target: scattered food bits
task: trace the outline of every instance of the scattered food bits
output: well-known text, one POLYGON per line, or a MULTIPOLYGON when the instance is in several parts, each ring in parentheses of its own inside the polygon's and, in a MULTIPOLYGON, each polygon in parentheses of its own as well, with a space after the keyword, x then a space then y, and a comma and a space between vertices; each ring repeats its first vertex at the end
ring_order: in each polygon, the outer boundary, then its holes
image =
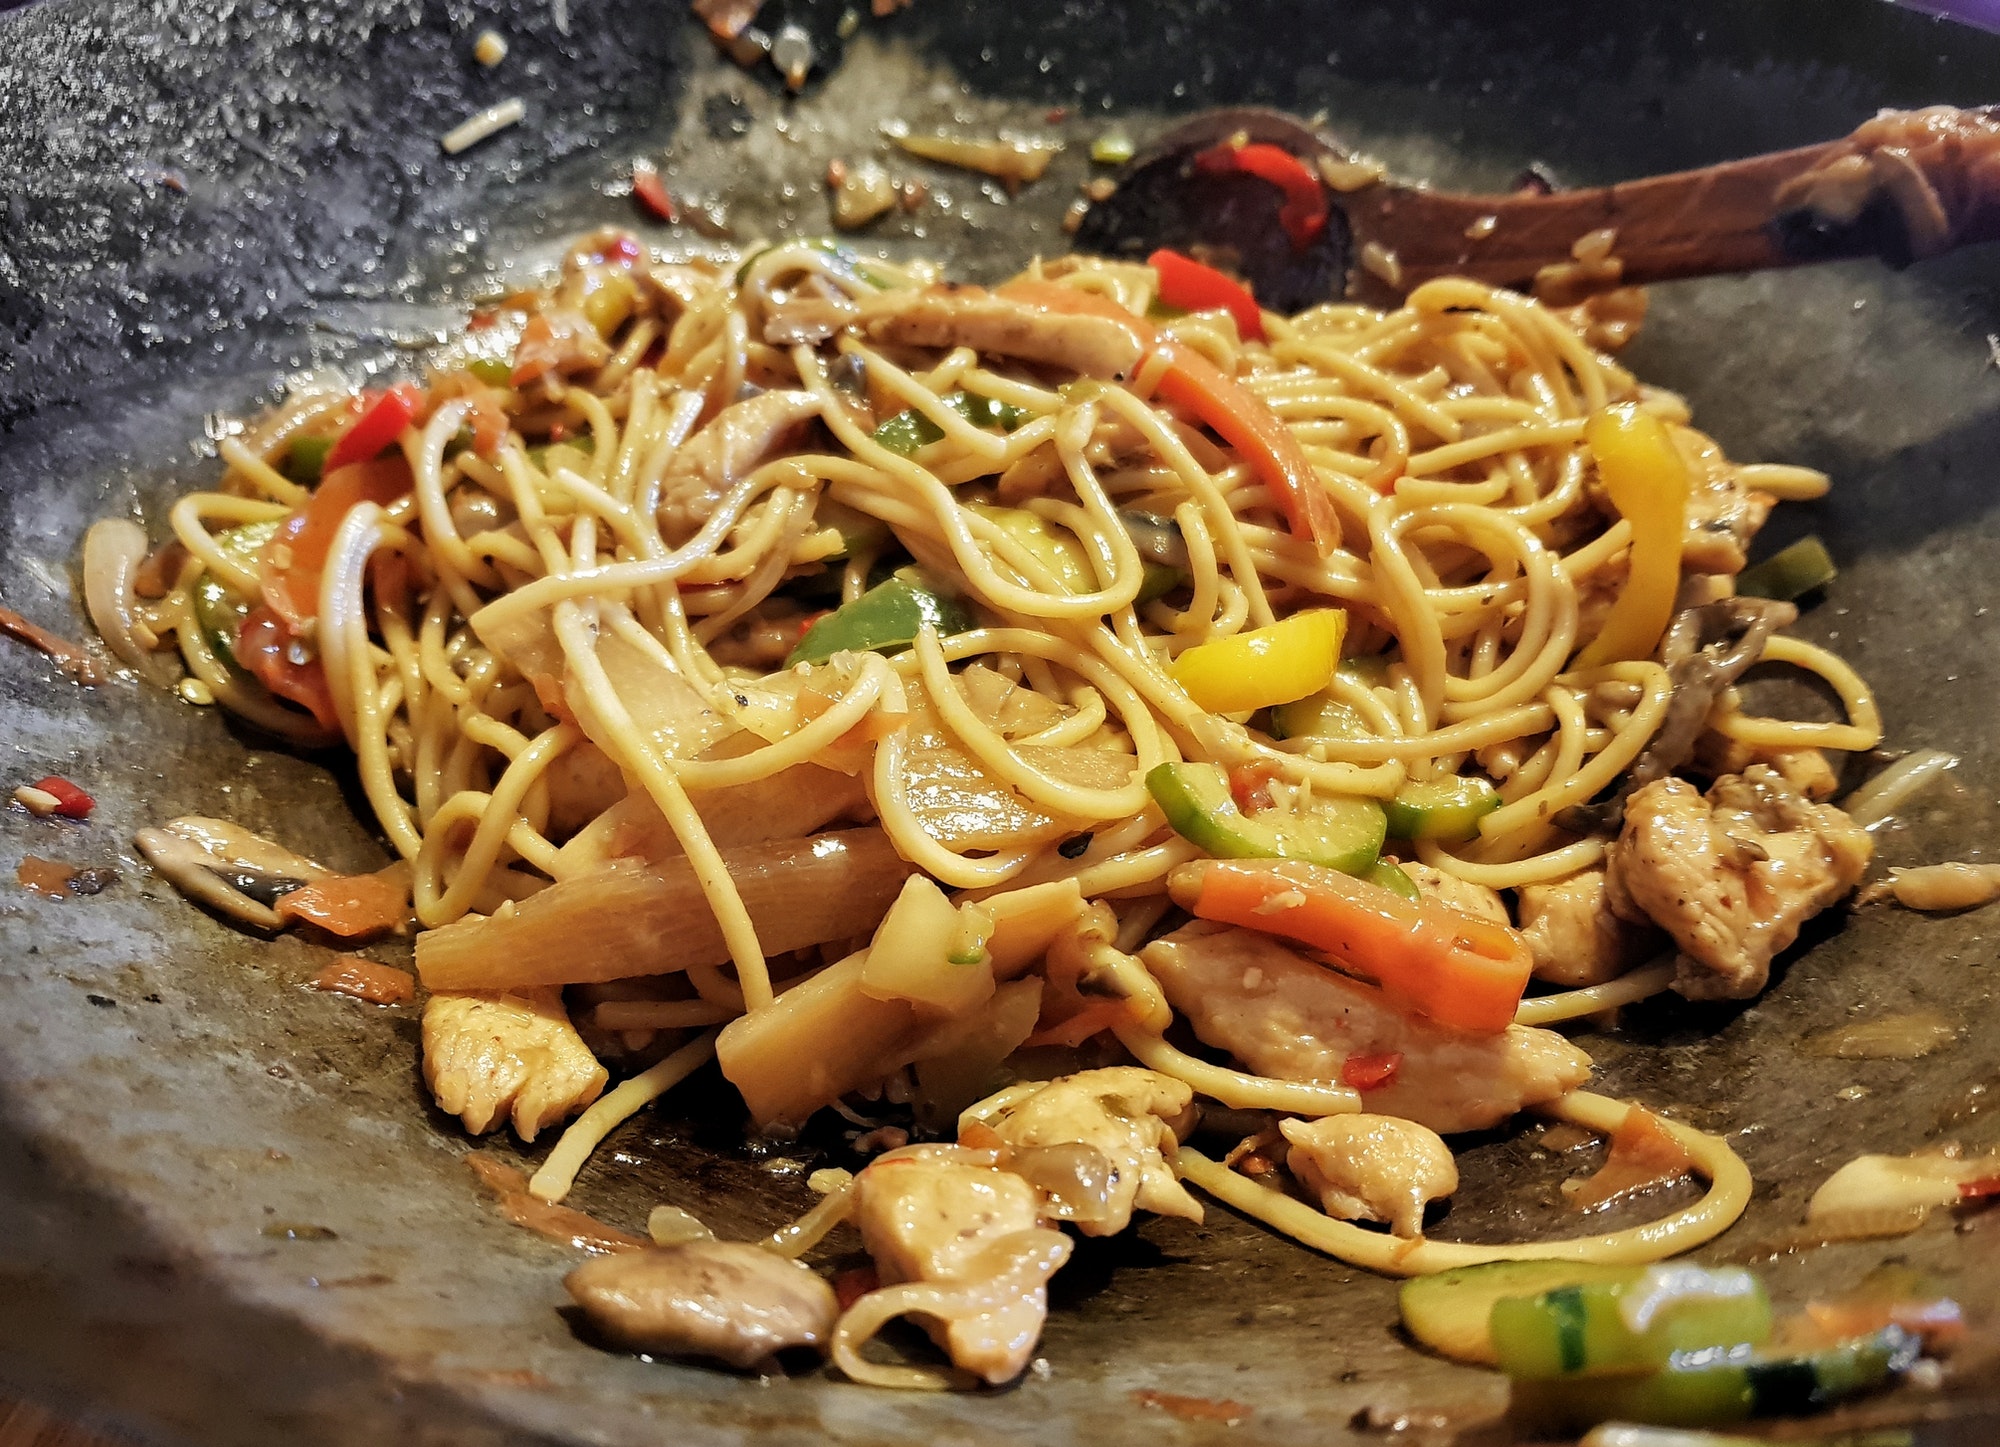
POLYGON ((772 43, 770 35, 751 25, 724 43, 724 48, 734 63, 745 69, 753 68, 770 54, 772 43))
POLYGON ((670 225, 680 220, 679 210, 669 192, 657 166, 645 159, 635 159, 632 168, 633 195, 642 207, 654 217, 670 225))
POLYGON ((1093 162, 1109 165, 1122 165, 1131 160, 1136 153, 1136 144, 1130 136, 1122 132, 1114 131, 1097 137, 1090 147, 1090 157, 1093 162))
POLYGON ((1615 245, 1617 234, 1616 229, 1607 227, 1594 230, 1577 239, 1571 247, 1571 255, 1576 261, 1586 263, 1603 261, 1610 256, 1615 245))
POLYGON ((1392 288, 1401 288, 1403 276, 1402 267, 1396 253, 1371 240, 1362 247, 1360 257, 1362 268, 1392 288))
POLYGON ((78 872, 73 866, 27 854, 17 868, 16 881, 26 888, 47 898, 65 899, 71 896, 70 885, 78 872))
POLYGON ((1357 191, 1380 182, 1386 174, 1386 168, 1379 162, 1360 156, 1341 158, 1323 154, 1318 159, 1316 168, 1323 183, 1332 190, 1343 193, 1357 191))
POLYGON ((871 14, 877 18, 885 18, 910 5, 913 0, 871 0, 871 14))
POLYGON ((913 212, 920 208, 929 197, 929 188, 921 182, 903 182, 898 187, 898 195, 900 208, 906 212, 913 212))
POLYGON ((1083 191, 1088 200, 1093 203, 1101 203, 1110 199, 1117 191, 1117 183, 1109 177, 1097 177, 1084 184, 1083 191))
POLYGON ((202 707, 213 706, 216 700, 212 687, 201 679, 190 676, 182 679, 177 686, 178 693, 189 704, 202 707))
POLYGON ((57 776, 48 776, 34 783, 17 788, 14 793, 14 800, 37 817, 57 815, 79 820, 87 818, 96 805, 93 798, 68 780, 57 776))
POLYGON ((1055 125, 1063 123, 1069 118, 1070 110, 1067 106, 1055 106, 1045 112, 1044 119, 1046 124, 1055 125))
POLYGON ((442 137, 440 144, 445 154, 456 155, 523 120, 526 115, 525 101, 518 97, 513 97, 479 112, 469 118, 442 137))
POLYGON ((852 38, 860 29, 862 18, 859 11, 851 6, 842 11, 836 26, 836 36, 843 41, 852 38))
POLYGON ((413 998, 416 982, 409 973, 401 969, 358 958, 341 958, 326 966, 311 980, 312 987, 320 991, 343 994, 377 1005, 401 1004, 413 998))
POLYGON ((505 58, 509 49, 507 40, 495 30, 487 29, 480 33, 474 42, 473 57, 479 65, 490 68, 499 65, 505 58))
POLYGON ((692 9, 694 14, 705 22, 713 36, 720 41, 730 41, 742 34, 751 24, 762 5, 762 0, 693 0, 692 9))
POLYGON ((105 681, 107 674, 93 657, 79 646, 37 625, 11 609, 0 607, 0 632, 9 633, 49 656, 66 676, 81 686, 94 686, 105 681))
POLYGON ((1075 235, 1089 211, 1089 203, 1081 198, 1072 202, 1066 210, 1061 223, 1064 234, 1075 235))
POLYGON ((1062 143, 1003 138, 980 140, 936 134, 924 136, 898 135, 893 138, 902 149, 921 158, 993 176, 1007 186, 1011 192, 1042 177, 1062 143))
POLYGON ((42 818, 49 817, 60 812, 61 805, 57 798, 35 786, 24 785, 16 788, 13 794, 14 801, 34 816, 42 818))
POLYGON ((796 93, 802 88, 816 60, 815 52, 809 33, 796 23, 789 22, 780 28, 770 47, 770 58, 774 66, 784 75, 788 89, 796 93))
POLYGON ((1463 234, 1469 240, 1482 240, 1491 236, 1498 227, 1498 216, 1493 214, 1488 214, 1478 218, 1467 226, 1463 234))
POLYGON ((834 224, 842 230, 851 230, 863 226, 898 204, 898 194, 884 167, 870 159, 852 167, 842 166, 839 182, 834 183, 834 167, 829 167, 828 179, 833 191, 832 206, 834 224))

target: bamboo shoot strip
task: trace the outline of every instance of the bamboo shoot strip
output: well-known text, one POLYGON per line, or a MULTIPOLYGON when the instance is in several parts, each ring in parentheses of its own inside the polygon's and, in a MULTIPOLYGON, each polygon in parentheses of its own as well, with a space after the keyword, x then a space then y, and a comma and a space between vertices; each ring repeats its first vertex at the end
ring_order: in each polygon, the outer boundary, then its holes
MULTIPOLYGON (((618 866, 562 881, 488 918, 463 920, 419 935, 416 966, 427 988, 436 991, 497 990, 621 979, 727 963, 729 951, 689 862, 677 857, 650 867, 618 866)), ((722 856, 766 950, 774 955, 826 942, 870 935, 913 868, 899 859, 883 831, 870 827, 724 850, 722 856)))

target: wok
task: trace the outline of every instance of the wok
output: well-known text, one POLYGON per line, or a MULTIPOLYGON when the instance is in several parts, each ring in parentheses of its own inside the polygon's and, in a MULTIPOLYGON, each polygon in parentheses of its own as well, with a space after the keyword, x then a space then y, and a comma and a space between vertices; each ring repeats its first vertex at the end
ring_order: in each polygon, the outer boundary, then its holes
MULTIPOLYGON (((825 161, 875 152, 883 118, 982 129, 1004 121, 1070 141, 1050 176, 1017 198, 940 172, 951 205, 888 218, 865 244, 941 256, 959 274, 988 279, 1066 243, 1059 225, 1094 134, 1214 103, 1314 109, 1399 175, 1497 189, 1533 160, 1575 184, 1666 170, 1838 136, 1877 107, 2000 98, 2000 40, 1859 0, 1349 4, 1238 0, 957 5, 931 0, 864 29, 798 99, 722 60, 676 0, 562 0, 505 14, 479 0, 53 0, 0 21, 0 599, 46 625, 83 632, 70 584, 81 531, 93 516, 132 511, 163 530, 163 502, 211 472, 208 413, 245 414, 301 367, 393 365, 578 229, 637 216, 619 189, 633 155, 668 152, 675 189, 723 202, 737 238, 825 229, 825 161), (468 113, 518 93, 528 121, 454 160, 436 138, 468 113), (491 22, 514 42, 497 71, 469 63, 471 36, 491 22)), ((1502 1397, 1497 1379, 1424 1357, 1394 1335, 1393 1285, 1321 1259, 1213 1207, 1205 1227, 1158 1221, 1086 1251, 1057 1279, 1043 1372, 981 1396, 891 1396, 814 1376, 760 1381, 596 1351, 558 1310, 567 1252, 501 1222, 469 1181, 462 1135, 430 1108, 415 1069, 415 1017, 304 989, 323 953, 305 942, 252 940, 181 902, 128 847, 139 826, 188 811, 230 816, 346 868, 380 860, 337 760, 304 758, 130 680, 79 690, 36 654, 0 644, 0 727, 10 783, 62 772, 101 801, 84 828, 0 814, 0 868, 29 852, 121 872, 103 895, 58 901, 0 886, 0 1379, 168 1440, 237 1443, 817 1442, 1356 1441, 1399 1422, 1416 1439, 1483 1434, 1502 1397), (1146 1389, 1245 1405, 1240 1428, 1142 1405, 1146 1389)), ((1844 573, 1803 625, 1875 680, 1894 745, 1952 748, 1965 763, 1880 845, 1887 864, 1969 855, 2000 840, 2000 664, 2000 408, 2000 289, 1990 248, 1893 273, 1862 263, 1662 287, 1632 365, 1686 395, 1733 456, 1804 461, 1837 481, 1824 504, 1783 509, 1765 544, 1822 532, 1844 573)), ((1761 1183, 1747 1219, 1706 1254, 1739 1256, 1797 1223, 1812 1187, 1853 1152, 1996 1139, 1995 913, 1935 920, 1873 910, 1817 926, 1752 1005, 1635 1007, 1619 1033, 1586 1035, 1606 1088, 1730 1135, 1761 1183), (1802 1038, 1862 1013, 1922 1006, 1963 1027, 1952 1047, 1917 1062, 1847 1061, 1802 1055, 1802 1038)), ((590 1164, 575 1202, 630 1227, 661 1199, 698 1210, 725 1235, 767 1228, 808 1199, 795 1162, 747 1152, 691 1098, 627 1125, 590 1164)), ((2000 1303, 2000 1231, 1973 1217, 1894 1242, 1835 1246, 1767 1265, 1781 1302, 1848 1285, 1888 1257, 1936 1270, 1981 1321, 2000 1303)), ((1476 1144, 1443 1233, 1481 1239, 1560 1227, 1552 1186, 1576 1168, 1515 1133, 1476 1144)), ((1895 1421, 1935 1418, 1926 1441, 1993 1442, 2000 1409, 1977 1395, 1899 1396, 1866 1409, 1895 1421)), ((797 11, 830 40, 839 5, 797 11)))

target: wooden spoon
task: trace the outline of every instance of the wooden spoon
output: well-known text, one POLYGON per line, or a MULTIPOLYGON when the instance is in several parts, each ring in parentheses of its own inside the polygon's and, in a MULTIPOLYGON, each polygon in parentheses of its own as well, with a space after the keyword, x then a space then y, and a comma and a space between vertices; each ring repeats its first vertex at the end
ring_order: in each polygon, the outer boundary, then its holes
POLYGON ((1307 124, 1281 112, 1241 108, 1203 113, 1172 128, 1121 171, 1114 194, 1089 209, 1076 234, 1078 250, 1140 260, 1158 246, 1195 251, 1242 274, 1265 306, 1285 312, 1337 297, 1389 303, 1437 276, 1458 275, 1537 292, 1558 305, 1617 286, 1874 254, 1895 267, 1970 243, 2000 239, 2000 107, 1960 110, 1941 106, 1913 112, 1884 112, 1839 141, 1574 192, 1525 189, 1503 195, 1458 194, 1388 180, 1307 124), (1276 146, 1302 161, 1322 186, 1327 224, 1308 238, 1277 183, 1231 162, 1247 146, 1276 146))

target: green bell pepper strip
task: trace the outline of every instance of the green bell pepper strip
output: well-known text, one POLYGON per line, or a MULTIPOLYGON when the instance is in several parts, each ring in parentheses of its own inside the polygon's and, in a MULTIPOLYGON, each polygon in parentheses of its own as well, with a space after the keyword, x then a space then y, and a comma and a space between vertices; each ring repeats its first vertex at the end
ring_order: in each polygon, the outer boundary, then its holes
POLYGON ((1456 843, 1476 837, 1479 818, 1501 806, 1501 797, 1492 782, 1476 776, 1454 775, 1405 784, 1385 806, 1390 837, 1456 843))
POLYGON ((1421 903, 1422 896, 1415 882, 1394 861, 1378 858, 1361 877, 1390 890, 1412 903, 1421 903))
POLYGON ((1559 1436, 1611 1420, 1688 1428, 1726 1425, 1759 1416, 1789 1416, 1813 1411, 1882 1386, 1912 1366, 1920 1355, 1919 1339, 1901 1328, 1893 1326, 1813 1353, 1788 1358, 1760 1359, 1748 1348, 1679 1354, 1662 1370, 1645 1374, 1515 1379, 1512 1389, 1509 1418, 1527 1432, 1559 1436))
POLYGON ((1772 1318, 1770 1302, 1758 1279, 1739 1267, 1710 1270, 1684 1263, 1631 1269, 1624 1277, 1559 1286, 1536 1295, 1498 1299, 1491 1309, 1490 1330, 1501 1368, 1517 1378, 1659 1369, 1675 1355, 1705 1349, 1760 1345, 1769 1338, 1772 1318))
MULTIPOLYGON (((922 447, 943 438, 944 433, 932 420, 913 408, 891 415, 874 429, 873 440, 886 449, 901 456, 911 457, 922 447)), ((975 427, 1012 432, 1030 415, 1025 410, 990 398, 955 390, 939 400, 975 427)))
MULTIPOLYGON (((245 598, 211 573, 203 571, 193 590, 192 601, 196 622, 212 652, 231 670, 241 671, 235 655, 236 641, 244 621, 258 600, 245 598)), ((215 534, 216 545, 228 556, 255 571, 260 552, 277 531, 281 519, 241 525, 215 534)))
POLYGON ((1837 575, 1837 568, 1824 543, 1817 535, 1810 535, 1789 545, 1767 559, 1745 570, 1736 577, 1736 592, 1740 595, 1790 602, 1830 583, 1837 575))
POLYGON ((503 388, 510 388, 513 368, 512 362, 504 358, 480 356, 467 359, 463 369, 487 385, 503 388))
POLYGON ((320 482, 325 466, 325 462, 337 439, 330 436, 297 436, 291 439, 278 469, 290 480, 305 486, 311 486, 320 482))
POLYGON ((787 669, 802 662, 823 663, 840 651, 892 653, 911 646, 924 625, 933 626, 941 637, 969 630, 974 621, 963 606, 933 590, 908 571, 892 577, 812 624, 785 661, 787 669))
POLYGON ((1275 808, 1247 816, 1236 806, 1227 774, 1217 765, 1194 763, 1162 763, 1147 773, 1145 785, 1175 831, 1217 859, 1291 859, 1328 867, 1354 876, 1364 873, 1376 862, 1385 834, 1383 811, 1375 801, 1361 798, 1319 799, 1307 813, 1275 808))

